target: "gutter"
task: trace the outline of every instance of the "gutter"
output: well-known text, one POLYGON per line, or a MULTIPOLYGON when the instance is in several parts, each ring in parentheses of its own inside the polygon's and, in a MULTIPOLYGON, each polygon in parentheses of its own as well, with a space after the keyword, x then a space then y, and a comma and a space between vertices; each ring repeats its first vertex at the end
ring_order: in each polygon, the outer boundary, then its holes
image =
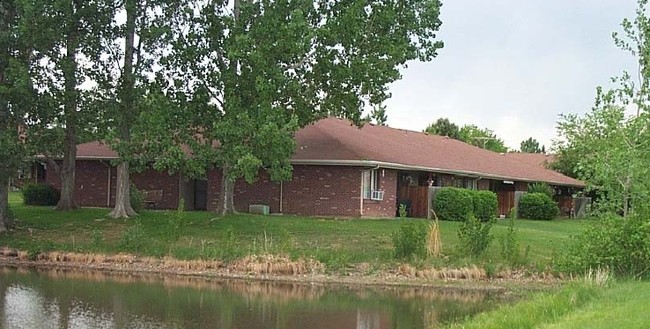
MULTIPOLYGON (((532 183, 539 182, 539 180, 534 180, 513 176, 498 176, 480 172, 444 169, 435 167, 417 166, 388 162, 369 160, 351 160, 301 159, 295 160, 295 159, 290 162, 295 165, 314 165, 337 166, 349 166, 372 167, 379 167, 387 169, 406 170, 425 171, 462 176, 478 179, 484 178, 498 180, 512 180, 532 183)), ((559 186, 584 187, 584 185, 562 183, 553 181, 545 181, 548 183, 559 186)))

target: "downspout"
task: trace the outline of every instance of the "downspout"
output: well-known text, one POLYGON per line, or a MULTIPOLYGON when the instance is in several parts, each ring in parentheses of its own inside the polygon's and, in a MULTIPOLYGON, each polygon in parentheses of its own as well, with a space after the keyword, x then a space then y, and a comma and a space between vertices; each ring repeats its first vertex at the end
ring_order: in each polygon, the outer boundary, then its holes
POLYGON ((282 214, 283 214, 283 183, 284 182, 280 181, 280 187, 279 204, 279 213, 282 214))
POLYGON ((360 195, 360 216, 363 216, 363 210, 364 204, 363 199, 364 201, 363 188, 363 171, 361 171, 360 174, 360 195))

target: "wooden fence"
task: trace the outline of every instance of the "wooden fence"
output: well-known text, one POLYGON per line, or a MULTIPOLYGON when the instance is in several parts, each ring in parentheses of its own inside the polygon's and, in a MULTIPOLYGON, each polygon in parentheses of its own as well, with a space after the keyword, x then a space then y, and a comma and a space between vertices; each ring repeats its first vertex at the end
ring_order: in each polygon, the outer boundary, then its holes
POLYGON ((399 198, 398 203, 407 203, 409 206, 409 216, 411 217, 426 218, 428 213, 428 187, 418 186, 400 186, 398 193, 399 198))

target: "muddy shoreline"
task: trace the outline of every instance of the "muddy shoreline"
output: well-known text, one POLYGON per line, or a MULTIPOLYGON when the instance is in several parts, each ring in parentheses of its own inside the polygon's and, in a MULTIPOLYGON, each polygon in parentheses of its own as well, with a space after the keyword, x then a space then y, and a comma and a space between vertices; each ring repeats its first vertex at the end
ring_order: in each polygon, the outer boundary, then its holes
POLYGON ((511 293, 517 291, 541 290, 554 288, 568 280, 548 274, 534 274, 517 271, 504 272, 488 277, 484 270, 473 267, 461 269, 416 269, 404 264, 395 269, 375 270, 367 270, 367 264, 360 264, 341 273, 327 273, 320 264, 310 260, 293 261, 286 258, 270 255, 256 256, 226 264, 220 261, 186 261, 164 258, 141 257, 127 254, 109 255, 51 252, 31 256, 26 252, 13 249, 0 249, 0 267, 33 268, 39 270, 74 271, 101 273, 109 275, 122 275, 163 278, 168 277, 207 280, 232 280, 319 285, 341 285, 346 286, 390 288, 402 287, 465 290, 476 290, 499 293, 511 293))

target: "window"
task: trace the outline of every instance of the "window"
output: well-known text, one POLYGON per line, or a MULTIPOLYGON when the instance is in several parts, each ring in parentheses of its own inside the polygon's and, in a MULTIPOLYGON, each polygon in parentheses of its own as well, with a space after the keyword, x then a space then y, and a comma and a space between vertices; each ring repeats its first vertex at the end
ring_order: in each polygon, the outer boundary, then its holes
POLYGON ((363 188, 362 190, 364 199, 381 200, 383 199, 383 191, 379 191, 379 176, 377 170, 367 170, 362 172, 362 178, 363 188))
POLYGON ((465 188, 470 189, 476 190, 477 188, 477 180, 471 179, 466 179, 465 182, 465 188))

